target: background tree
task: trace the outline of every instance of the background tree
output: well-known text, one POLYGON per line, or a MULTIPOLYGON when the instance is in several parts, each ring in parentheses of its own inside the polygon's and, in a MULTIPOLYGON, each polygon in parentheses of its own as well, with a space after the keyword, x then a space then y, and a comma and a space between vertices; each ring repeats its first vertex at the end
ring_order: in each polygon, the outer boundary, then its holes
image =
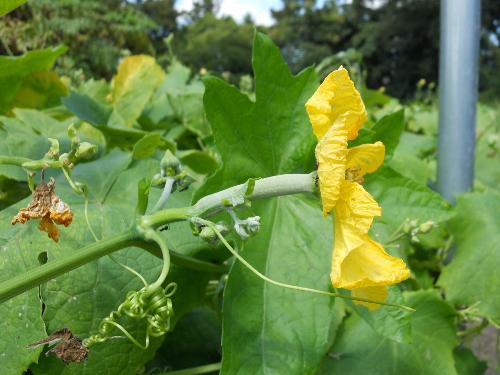
POLYGON ((69 53, 59 60, 59 65, 65 72, 69 71, 74 67, 83 71, 86 75, 100 77, 111 77, 120 56, 132 53, 155 53, 148 34, 157 27, 154 21, 136 7, 121 0, 88 0, 84 1, 74 0, 53 1, 49 0, 30 1, 24 5, 0 20, 0 35, 3 43, 0 52, 4 54, 20 54, 30 50, 62 44, 69 46, 69 53))

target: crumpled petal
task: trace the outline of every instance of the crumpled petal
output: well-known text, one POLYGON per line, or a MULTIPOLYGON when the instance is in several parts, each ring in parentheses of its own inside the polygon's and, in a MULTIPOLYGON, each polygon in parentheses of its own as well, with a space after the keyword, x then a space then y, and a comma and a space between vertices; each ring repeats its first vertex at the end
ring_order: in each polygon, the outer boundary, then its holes
POLYGON ((361 177, 368 173, 372 173, 378 169, 383 163, 385 155, 385 145, 379 141, 373 144, 364 144, 354 147, 348 149, 347 160, 347 164, 346 168, 356 172, 357 176, 361 177))
POLYGON ((38 226, 39 229, 48 233, 48 236, 56 242, 58 242, 59 236, 59 231, 54 223, 63 225, 66 227, 71 224, 73 217, 70 207, 55 194, 55 181, 51 178, 47 184, 42 180, 37 186, 32 195, 32 200, 26 208, 22 208, 11 222, 13 226, 18 223, 23 224, 27 221, 33 219, 41 219, 38 226))
POLYGON ((317 173, 318 173, 320 191, 323 208, 323 212, 325 216, 332 211, 339 197, 341 183, 345 180, 345 175, 347 155, 347 131, 339 123, 332 127, 319 142, 316 148, 316 158, 318 165, 317 173))
POLYGON ((333 125, 339 117, 347 116, 347 139, 351 140, 356 138, 359 130, 367 118, 366 110, 359 93, 350 79, 347 70, 341 66, 340 68, 330 73, 305 105, 315 134, 319 141, 333 125))
POLYGON ((354 226, 341 222, 336 216, 335 221, 335 235, 331 277, 332 283, 335 288, 353 289, 362 287, 392 285, 407 279, 410 275, 409 271, 402 259, 394 257, 385 252, 382 246, 373 240, 366 234, 360 233, 354 226))
MULTIPOLYGON (((385 302, 388 296, 388 291, 387 287, 383 286, 373 286, 369 287, 358 288, 351 290, 351 296, 355 297, 368 299, 381 302, 385 302)), ((377 310, 381 305, 373 303, 358 301, 352 301, 356 304, 364 306, 371 310, 377 310)))
POLYGON ((60 233, 56 226, 53 222, 49 217, 50 216, 44 216, 39 223, 38 227, 40 231, 44 231, 48 233, 48 237, 55 241, 56 242, 58 242, 60 233))
POLYGON ((375 200, 361 185, 356 182, 347 180, 342 182, 340 190, 340 197, 335 208, 335 214, 339 221, 348 224, 362 233, 368 233, 375 216, 381 216, 381 208, 375 200))

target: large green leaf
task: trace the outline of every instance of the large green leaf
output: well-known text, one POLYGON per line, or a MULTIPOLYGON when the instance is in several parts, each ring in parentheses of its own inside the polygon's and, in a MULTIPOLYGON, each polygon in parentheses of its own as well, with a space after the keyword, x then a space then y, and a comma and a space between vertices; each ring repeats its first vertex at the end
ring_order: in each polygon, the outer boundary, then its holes
POLYGON ((405 125, 404 116, 404 108, 393 113, 383 117, 370 128, 362 128, 358 137, 352 144, 352 146, 367 143, 373 143, 379 141, 384 142, 386 158, 392 157, 394 151, 398 145, 400 137, 405 125))
MULTIPOLYGON (((2 334, 2 339, 0 343, 0 353, 1 373, 7 375, 20 375, 28 368, 30 363, 37 360, 41 349, 28 349, 27 345, 46 336, 45 327, 41 316, 42 308, 38 289, 33 289, 0 305, 0 327, 2 334)), ((19 231, 11 226, 10 221, 16 213, 16 209, 11 209, 0 212, 1 251, 0 256, 0 281, 4 281, 21 273, 26 272, 31 268, 38 266, 38 254, 45 250, 44 241, 34 241, 26 235, 26 231, 19 231)))
POLYGON ((432 291, 405 292, 406 304, 416 309, 412 322, 413 343, 399 343, 384 338, 371 329, 366 323, 357 316, 353 315, 347 318, 319 374, 382 375, 435 375, 456 375, 453 353, 453 349, 457 343, 455 328, 455 312, 449 304, 441 299, 437 293, 432 291))
POLYGON ((500 155, 500 105, 493 106, 478 104, 477 111, 478 118, 477 125, 476 147, 475 174, 476 183, 477 187, 487 186, 491 188, 499 190, 500 180, 500 155))
POLYGON ((425 186, 413 180, 403 176, 388 167, 383 167, 376 173, 372 175, 368 175, 366 179, 366 188, 376 199, 382 207, 382 215, 380 222, 387 224, 394 228, 398 227, 402 223, 407 219, 411 220, 416 219, 420 222, 431 220, 437 223, 443 222, 447 220, 453 215, 453 211, 451 207, 438 193, 434 192, 425 186))
POLYGON ((478 359, 471 350, 465 347, 461 346, 455 349, 454 354, 455 365, 458 375, 482 375, 486 370, 488 366, 485 362, 478 359))
POLYGON ((0 16, 2 16, 6 14, 25 3, 28 0, 2 0, 0 3, 0 16))
MULTIPOLYGON (((90 263, 67 274, 52 280, 42 287, 41 294, 45 307, 43 318, 49 333, 66 326, 81 338, 96 333, 99 322, 120 304, 129 290, 138 290, 142 284, 138 279, 107 257, 90 263)), ((114 150, 105 157, 93 162, 77 166, 73 173, 74 179, 87 185, 90 193, 88 216, 92 227, 98 238, 104 238, 125 230, 134 222, 137 182, 144 177, 150 177, 159 170, 159 162, 155 160, 133 162, 130 154, 114 150)), ((57 191, 60 197, 70 205, 74 213, 73 223, 68 228, 61 228, 61 238, 57 244, 48 239, 45 233, 38 231, 33 221, 3 231, 6 252, 1 254, 1 262, 10 268, 6 275, 16 274, 37 266, 40 253, 45 253, 49 262, 66 256, 81 247, 94 241, 86 222, 83 198, 74 194, 62 179, 57 179, 57 191)), ((42 356, 40 365, 31 369, 38 374, 75 374, 91 372, 102 374, 135 374, 153 355, 161 340, 153 340, 150 349, 143 351, 124 339, 115 339, 92 347, 87 363, 64 366, 61 362, 42 356)), ((24 349, 28 343, 44 337, 45 331, 40 319, 42 308, 37 289, 15 299, 9 304, 0 306, 7 316, 12 315, 6 330, 14 332, 11 339, 5 340, 6 352, 14 351, 12 366, 22 369, 37 358, 40 350, 28 351, 24 349), (18 317, 24 305, 27 314, 18 317)), ((203 297, 208 275, 173 267, 170 279, 179 283, 179 292, 173 299, 176 318, 193 308, 203 297)), ((159 259, 141 249, 127 248, 116 253, 113 258, 139 271, 151 283, 158 275, 162 264, 159 259)), ((2 212, 2 222, 7 224, 17 209, 28 204, 25 200, 2 212)), ((134 336, 144 337, 144 322, 133 325, 129 322, 127 327, 134 336)), ((167 234, 176 237, 175 229, 170 229, 167 234)), ((161 191, 155 191, 154 198, 158 197, 161 191)))
POLYGON ((15 97, 17 92, 27 77, 28 79, 33 73, 50 70, 56 59, 67 50, 64 46, 32 51, 18 57, 14 57, 0 56, 0 91, 3 95, 0 95, 0 113, 3 113, 9 109, 11 104, 15 97))
POLYGON ((498 269, 500 265, 500 194, 493 192, 485 193, 468 193, 458 198, 456 209, 457 215, 450 223, 450 230, 454 237, 457 248, 451 263, 444 267, 438 284, 444 288, 447 298, 454 303, 469 306, 475 304, 478 312, 500 324, 500 302, 496 297, 500 292, 500 284, 498 280, 498 269))
MULTIPOLYGON (((250 178, 293 172, 304 173, 313 169, 309 162, 315 142, 303 105, 317 86, 316 77, 310 68, 293 77, 279 52, 268 37, 257 32, 254 40, 253 63, 256 80, 256 98, 255 103, 236 88, 219 79, 211 77, 206 79, 205 108, 224 165, 198 192, 198 196, 243 182, 250 178)), ((334 334, 333 321, 340 319, 333 309, 334 301, 327 297, 284 289, 263 282, 237 262, 230 273, 224 295, 223 320, 223 374, 248 373, 260 374, 269 373, 306 374, 314 373, 334 334)), ((259 233, 244 244, 242 254, 251 264, 270 277, 280 281, 326 290, 330 287, 329 273, 332 241, 332 221, 322 218, 317 199, 298 197, 282 197, 254 204, 253 210, 262 217, 262 226, 259 233)))

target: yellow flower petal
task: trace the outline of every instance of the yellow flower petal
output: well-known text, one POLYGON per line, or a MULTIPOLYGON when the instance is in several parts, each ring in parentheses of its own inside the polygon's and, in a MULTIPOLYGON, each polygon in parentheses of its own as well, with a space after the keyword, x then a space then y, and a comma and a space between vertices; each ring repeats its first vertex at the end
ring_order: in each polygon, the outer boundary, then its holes
POLYGON ((359 146, 353 147, 348 150, 347 161, 347 169, 353 171, 357 176, 361 177, 368 173, 371 173, 377 170, 383 163, 385 155, 385 145, 379 141, 373 144, 364 144, 359 146))
POLYGON ((323 212, 325 216, 332 211, 339 197, 341 184, 345 179, 345 175, 347 155, 347 132, 344 126, 344 122, 340 121, 334 127, 330 128, 323 138, 319 142, 316 148, 316 158, 318 165, 317 173, 318 173, 320 191, 323 208, 323 212))
POLYGON ((353 181, 345 181, 341 184, 340 197, 336 205, 335 214, 339 221, 350 225, 362 233, 367 233, 372 224, 374 216, 381 216, 381 208, 372 196, 359 184, 353 181))
MULTIPOLYGON (((350 294, 354 297, 363 298, 381 302, 385 302, 388 296, 388 292, 387 287, 383 286, 373 286, 371 287, 357 288, 352 290, 350 294)), ((376 310, 382 305, 372 303, 357 301, 352 301, 356 304, 364 306, 371 310, 376 310)))
POLYGON ((319 87, 311 98, 306 102, 306 107, 313 129, 314 133, 318 139, 321 139, 334 123, 342 116, 347 117, 347 135, 349 140, 355 139, 360 128, 367 119, 366 111, 360 95, 350 78, 346 69, 341 67, 330 73, 319 87))
POLYGON ((341 222, 336 216, 335 221, 335 235, 331 277, 332 283, 335 288, 351 289, 364 287, 390 285, 398 283, 406 279, 410 276, 409 271, 404 262, 400 259, 387 254, 381 245, 373 240, 366 234, 362 234, 354 227, 346 223, 341 222))

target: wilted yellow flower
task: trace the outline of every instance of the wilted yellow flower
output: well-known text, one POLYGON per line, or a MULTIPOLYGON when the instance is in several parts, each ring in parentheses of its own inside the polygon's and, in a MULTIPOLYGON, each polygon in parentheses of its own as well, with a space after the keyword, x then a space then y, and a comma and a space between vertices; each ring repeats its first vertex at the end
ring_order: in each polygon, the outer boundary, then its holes
POLYGON ((42 182, 38 184, 32 195, 32 200, 26 208, 22 208, 15 217, 11 221, 12 225, 19 223, 23 224, 30 219, 41 219, 38 228, 42 231, 47 232, 49 237, 57 243, 59 239, 59 231, 54 223, 67 227, 71 224, 73 217, 70 207, 59 198, 55 193, 55 182, 52 178, 48 183, 42 182))
MULTIPOLYGON (((305 105, 315 134, 319 141, 316 149, 319 183, 324 215, 334 212, 335 220, 335 237, 332 261, 331 281, 334 287, 352 290, 353 296, 383 301, 387 298, 387 285, 395 284, 409 277, 409 271, 403 261, 386 253, 382 246, 369 237, 368 232, 375 216, 381 216, 381 208, 374 199, 362 186, 364 174, 375 172, 384 161, 385 148, 382 142, 362 145, 348 149, 348 141, 356 138, 359 130, 368 117, 360 95, 344 68, 340 67, 329 75, 305 105)), ((372 309, 377 308, 376 304, 360 303, 372 309)))

